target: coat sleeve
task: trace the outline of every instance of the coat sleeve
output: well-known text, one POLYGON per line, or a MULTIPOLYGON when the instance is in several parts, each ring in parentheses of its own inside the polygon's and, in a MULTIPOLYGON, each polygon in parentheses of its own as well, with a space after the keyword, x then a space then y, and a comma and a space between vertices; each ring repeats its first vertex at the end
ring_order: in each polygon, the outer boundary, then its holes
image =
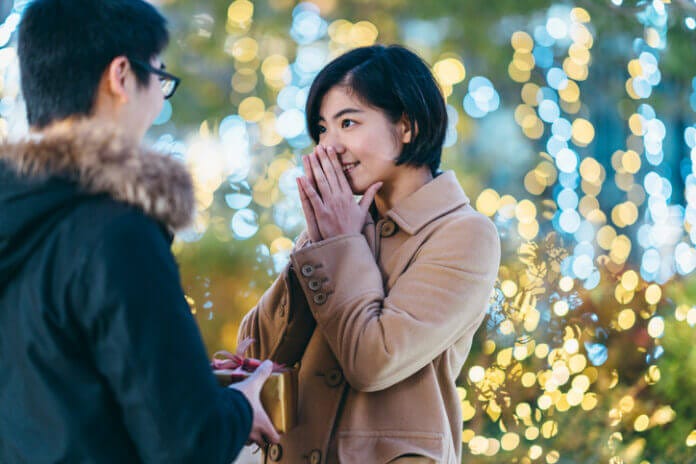
POLYGON ((184 297, 177 268, 164 233, 155 222, 136 211, 114 220, 105 230, 86 258, 73 298, 80 309, 79 315, 94 362, 113 393, 114 400, 120 408, 123 422, 137 448, 142 461, 157 463, 203 462, 228 464, 238 455, 248 438, 252 423, 252 408, 241 392, 219 386, 212 372, 198 328, 184 297))
POLYGON ((485 216, 475 215, 453 221, 434 232, 423 244, 407 269, 396 281, 388 293, 384 290, 382 276, 363 235, 348 235, 332 238, 298 251, 292 255, 293 264, 316 320, 344 371, 344 375, 354 389, 367 392, 383 390, 409 377, 429 363, 466 334, 476 331, 483 319, 496 277, 500 260, 500 242, 495 226, 485 216))
MULTIPOLYGON (((290 262, 271 286, 263 295, 255 307, 246 314, 241 323, 238 335, 238 343, 247 338, 251 338, 256 341, 250 346, 247 355, 261 359, 271 359, 281 364, 292 365, 299 361, 316 325, 303 291, 290 262)), ((296 250, 305 246, 309 240, 304 232, 298 239, 296 245, 296 250)))

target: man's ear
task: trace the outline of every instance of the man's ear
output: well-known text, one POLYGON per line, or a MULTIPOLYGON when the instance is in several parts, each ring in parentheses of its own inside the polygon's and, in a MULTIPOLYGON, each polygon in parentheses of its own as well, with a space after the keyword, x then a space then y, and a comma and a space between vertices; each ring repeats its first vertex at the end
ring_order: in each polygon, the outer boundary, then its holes
POLYGON ((417 125, 414 123, 412 126, 411 122, 405 114, 403 114, 399 123, 401 131, 401 140, 403 144, 407 144, 411 142, 415 137, 417 133, 417 125))
POLYGON ((117 101, 121 103, 127 103, 129 99, 128 87, 133 83, 128 81, 134 77, 130 73, 131 65, 128 59, 124 56, 118 56, 111 61, 105 72, 103 77, 105 81, 105 90, 117 101))

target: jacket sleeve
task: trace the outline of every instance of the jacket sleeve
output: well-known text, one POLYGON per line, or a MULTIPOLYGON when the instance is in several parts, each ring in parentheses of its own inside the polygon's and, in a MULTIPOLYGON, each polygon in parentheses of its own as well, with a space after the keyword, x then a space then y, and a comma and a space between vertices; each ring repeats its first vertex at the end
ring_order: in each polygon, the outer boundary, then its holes
MULTIPOLYGON (((303 291, 290 262, 271 286, 263 295, 256 306, 246 314, 241 323, 238 335, 238 343, 247 338, 252 338, 256 341, 250 346, 247 355, 261 359, 271 359, 276 362, 290 366, 299 361, 316 325, 303 291)), ((295 249, 300 249, 308 243, 308 236, 304 233, 298 238, 295 249)))
POLYGON ((219 386, 212 372, 198 328, 187 304, 180 283, 178 270, 165 235, 155 222, 137 212, 132 212, 115 219, 91 248, 85 262, 73 298, 81 311, 76 317, 81 321, 95 364, 112 391, 114 398, 122 412, 122 420, 138 450, 141 461, 156 463, 206 462, 228 464, 238 455, 248 438, 252 423, 252 408, 241 392, 219 386))
POLYGON ((363 235, 346 235, 332 238, 295 252, 291 258, 316 320, 344 371, 344 375, 354 389, 367 392, 383 390, 409 377, 429 363, 463 336, 477 330, 483 319, 496 277, 500 260, 500 243, 494 224, 485 217, 476 215, 452 222, 437 230, 424 242, 404 273, 400 275, 388 293, 384 290, 381 272, 363 235), (323 284, 317 289, 317 281, 323 284))

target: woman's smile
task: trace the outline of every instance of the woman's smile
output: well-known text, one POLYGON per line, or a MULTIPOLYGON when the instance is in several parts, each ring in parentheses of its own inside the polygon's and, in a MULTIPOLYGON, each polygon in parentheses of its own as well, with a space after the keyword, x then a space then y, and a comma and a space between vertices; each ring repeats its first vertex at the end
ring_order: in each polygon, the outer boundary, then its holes
POLYGON ((345 174, 348 174, 361 163, 359 162, 353 162, 351 163, 343 163, 342 165, 342 169, 345 174))

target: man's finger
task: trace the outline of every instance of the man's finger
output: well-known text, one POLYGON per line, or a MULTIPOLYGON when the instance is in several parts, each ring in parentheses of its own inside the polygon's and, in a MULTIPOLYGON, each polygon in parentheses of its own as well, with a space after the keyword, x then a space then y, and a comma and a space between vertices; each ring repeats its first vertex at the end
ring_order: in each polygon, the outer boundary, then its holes
POLYGON ((263 385, 268 378, 272 374, 273 368, 273 362, 269 360, 266 360, 254 371, 253 380, 263 385))
POLYGON ((271 442, 276 443, 280 442, 280 436, 275 429, 267 415, 263 413, 263 416, 259 418, 259 432, 271 442))

